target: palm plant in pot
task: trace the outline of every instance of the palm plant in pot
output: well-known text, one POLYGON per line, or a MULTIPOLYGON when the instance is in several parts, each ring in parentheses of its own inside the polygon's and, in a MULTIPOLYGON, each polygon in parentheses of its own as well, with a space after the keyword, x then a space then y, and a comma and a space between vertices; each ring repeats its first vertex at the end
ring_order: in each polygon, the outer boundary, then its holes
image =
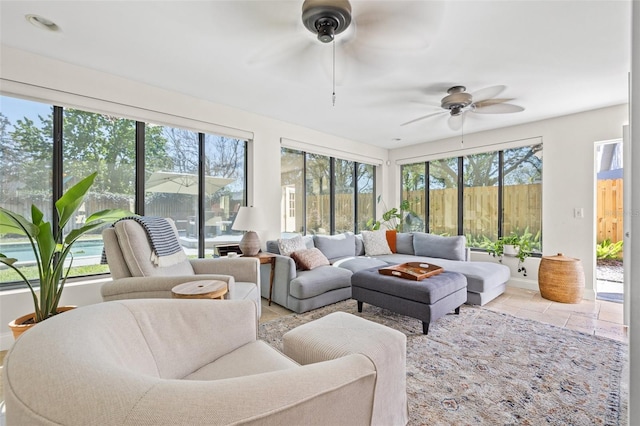
POLYGON ((12 327, 15 337, 28 328, 24 323, 35 324, 57 314, 59 310, 58 305, 73 262, 72 246, 81 236, 124 217, 133 215, 130 211, 119 209, 107 209, 90 215, 80 228, 74 229, 64 236, 63 232, 64 228, 82 204, 89 189, 93 184, 98 173, 93 173, 83 179, 68 190, 55 204, 59 222, 58 230, 54 231, 51 223, 44 220, 44 214, 33 204, 31 208, 31 221, 20 215, 0 206, 0 234, 14 234, 26 236, 34 254, 39 277, 39 291, 15 264, 20 259, 10 258, 0 252, 0 262, 16 272, 29 288, 33 300, 34 312, 12 322, 18 330, 12 327), (65 262, 69 255, 71 260, 65 270, 65 262))

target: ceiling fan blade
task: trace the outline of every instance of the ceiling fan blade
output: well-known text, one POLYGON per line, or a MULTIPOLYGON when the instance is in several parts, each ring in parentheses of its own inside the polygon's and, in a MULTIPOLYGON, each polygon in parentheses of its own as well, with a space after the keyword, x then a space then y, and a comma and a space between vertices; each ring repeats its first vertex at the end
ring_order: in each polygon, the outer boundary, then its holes
POLYGON ((352 24, 355 28, 354 38, 364 47, 376 49, 382 49, 395 52, 419 49, 423 49, 429 46, 440 26, 444 9, 444 2, 395 1, 393 2, 353 1, 353 19, 352 24))
POLYGON ((506 103, 498 103, 476 108, 472 110, 474 113, 485 114, 493 114, 514 113, 524 111, 523 107, 517 105, 506 103))
POLYGON ((473 102, 472 107, 477 109, 478 108, 485 108, 485 107, 498 104, 512 101, 515 99, 511 98, 495 98, 493 99, 488 99, 477 102, 473 102))
POLYGON ((475 103, 489 99, 494 98, 504 91, 507 87, 503 85, 497 85, 481 89, 472 93, 472 96, 475 103))
POLYGON ((448 125, 450 129, 456 131, 461 129, 463 124, 464 116, 463 118, 464 114, 463 112, 462 114, 450 116, 448 120, 448 125))
POLYGON ((415 123, 416 122, 421 121, 428 118, 445 113, 449 112, 447 111, 440 111, 433 113, 423 116, 417 118, 410 121, 404 123, 399 126, 404 126, 415 123))

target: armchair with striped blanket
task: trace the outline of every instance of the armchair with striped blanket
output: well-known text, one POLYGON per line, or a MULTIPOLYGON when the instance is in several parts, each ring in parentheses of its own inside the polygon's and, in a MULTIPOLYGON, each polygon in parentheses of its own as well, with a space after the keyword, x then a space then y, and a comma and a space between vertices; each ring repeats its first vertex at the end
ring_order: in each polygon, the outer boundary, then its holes
POLYGON ((140 298, 172 298, 171 288, 187 281, 214 279, 227 282, 228 288, 227 299, 247 299, 255 302, 258 318, 261 312, 260 291, 260 262, 255 258, 188 259, 178 242, 178 233, 174 223, 171 219, 164 220, 168 228, 159 221, 142 217, 122 220, 103 230, 103 236, 106 258, 113 280, 102 285, 101 292, 104 301, 140 298), (180 250, 175 250, 176 245, 180 250))

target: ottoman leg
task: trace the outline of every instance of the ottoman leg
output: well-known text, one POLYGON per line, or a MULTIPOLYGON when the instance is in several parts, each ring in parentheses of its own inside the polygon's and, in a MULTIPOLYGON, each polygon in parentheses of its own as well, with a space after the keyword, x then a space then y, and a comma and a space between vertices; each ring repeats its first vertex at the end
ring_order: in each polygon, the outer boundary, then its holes
POLYGON ((423 320, 422 324, 423 328, 423 334, 428 334, 429 324, 431 323, 427 322, 424 322, 423 320))
POLYGON ((454 312, 455 312, 456 315, 459 315, 460 313, 460 307, 457 307, 454 312))
POLYGON ((363 306, 363 302, 361 301, 357 301, 357 310, 360 314, 362 312, 363 306))

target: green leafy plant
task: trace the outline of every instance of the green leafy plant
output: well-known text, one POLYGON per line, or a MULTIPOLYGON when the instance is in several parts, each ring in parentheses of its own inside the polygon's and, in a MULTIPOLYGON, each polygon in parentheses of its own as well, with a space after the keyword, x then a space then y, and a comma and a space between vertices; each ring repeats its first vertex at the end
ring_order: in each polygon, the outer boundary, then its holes
POLYGON ((532 244, 532 233, 526 232, 521 236, 515 233, 498 238, 498 240, 487 246, 487 252, 493 256, 499 258, 500 263, 504 254, 504 245, 512 245, 516 250, 515 257, 519 259, 518 266, 518 272, 522 272, 524 276, 527 276, 526 268, 524 267, 523 263, 526 258, 531 256, 532 244))
POLYGON ((618 259, 623 249, 623 239, 613 244, 610 239, 606 239, 600 243, 596 245, 596 256, 598 260, 613 259, 618 259))
POLYGON ((394 207, 395 208, 388 209, 385 203, 381 199, 381 194, 377 198, 377 202, 382 204, 385 211, 382 215, 382 222, 376 220, 372 218, 367 221, 367 227, 371 230, 379 230, 383 224, 387 229, 401 232, 404 218, 407 213, 412 213, 409 200, 405 200, 401 201, 399 209, 394 207))
POLYGON ((81 236, 124 217, 133 215, 130 211, 118 209, 107 209, 90 215, 82 226, 64 235, 63 230, 76 211, 82 204, 89 189, 93 184, 98 173, 93 173, 80 181, 68 190, 55 204, 59 222, 59 231, 54 233, 51 223, 44 221, 44 214, 33 204, 31 208, 31 222, 21 215, 4 208, 0 207, 0 234, 11 234, 24 235, 28 238, 35 256, 39 280, 39 295, 31 282, 15 264, 19 259, 9 258, 0 252, 0 262, 6 265, 18 274, 30 289, 34 305, 35 316, 33 322, 40 322, 56 314, 61 295, 73 263, 72 246, 81 236), (64 264, 69 254, 71 260, 66 270, 64 264))

